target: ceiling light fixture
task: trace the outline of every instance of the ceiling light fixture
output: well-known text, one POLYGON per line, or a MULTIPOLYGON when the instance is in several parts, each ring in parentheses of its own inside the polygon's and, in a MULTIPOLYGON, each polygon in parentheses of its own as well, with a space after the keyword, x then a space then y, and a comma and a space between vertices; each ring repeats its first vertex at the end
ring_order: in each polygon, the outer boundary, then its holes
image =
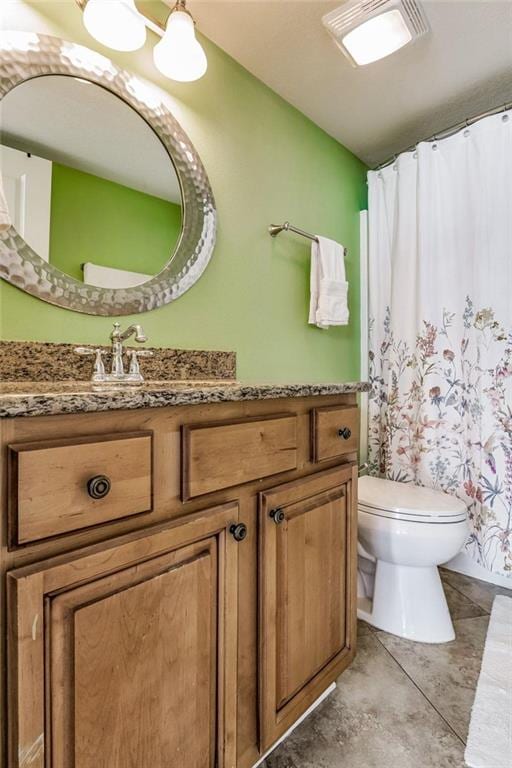
POLYGON ((161 38, 154 47, 153 56, 155 65, 162 74, 171 79, 181 82, 192 82, 202 77, 207 69, 207 60, 204 50, 196 38, 194 19, 186 7, 186 0, 177 0, 169 15, 165 26, 145 12, 139 10, 134 0, 75 0, 83 11, 85 28, 99 43, 118 51, 134 51, 142 47, 146 40, 146 28, 150 29, 161 38))
POLYGON ((153 55, 155 65, 162 74, 176 81, 185 82, 195 81, 203 76, 207 69, 207 60, 204 50, 196 38, 194 26, 195 22, 185 6, 185 0, 178 0, 168 19, 164 35, 154 48, 153 55))
POLYGON ((424 35, 429 31, 429 25, 423 10, 417 0, 349 0, 344 5, 321 18, 324 25, 333 37, 336 43, 354 66, 363 66, 384 58, 424 35))
POLYGON ((84 8, 83 17, 84 24, 88 32, 101 44, 118 51, 135 51, 142 47, 146 40, 146 26, 143 18, 138 12, 135 6, 134 0, 89 0, 84 8))

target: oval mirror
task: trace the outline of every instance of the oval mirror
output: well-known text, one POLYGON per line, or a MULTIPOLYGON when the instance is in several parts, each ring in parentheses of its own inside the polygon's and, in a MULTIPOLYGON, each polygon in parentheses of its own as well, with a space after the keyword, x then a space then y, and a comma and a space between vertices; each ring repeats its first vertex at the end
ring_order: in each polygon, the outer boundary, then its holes
POLYGON ((187 136, 161 100, 158 91, 115 67, 109 60, 90 50, 46 36, 10 34, 11 44, 1 48, 0 158, 4 195, 11 227, 0 234, 0 274, 11 283, 49 302, 89 314, 116 315, 147 311, 177 298, 198 279, 211 256, 215 240, 216 218, 213 196, 203 167, 187 136))

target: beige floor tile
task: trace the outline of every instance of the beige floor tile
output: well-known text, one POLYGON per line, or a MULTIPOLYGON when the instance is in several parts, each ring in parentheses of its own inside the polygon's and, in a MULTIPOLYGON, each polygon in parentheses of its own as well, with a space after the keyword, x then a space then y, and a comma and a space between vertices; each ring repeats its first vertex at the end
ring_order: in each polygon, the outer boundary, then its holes
POLYGON ((453 620, 478 617, 486 614, 485 609, 473 602, 461 592, 454 587, 447 581, 443 581, 443 586, 451 616, 453 620))
POLYGON ((363 636, 376 631, 375 628, 370 625, 366 622, 362 620, 358 619, 357 625, 358 637, 362 637, 363 636))
POLYGON ((450 643, 438 644, 414 643, 383 632, 378 632, 376 636, 425 695, 432 704, 465 742, 467 735, 471 710, 478 680, 489 619, 489 615, 479 617, 455 620, 456 640, 450 643))
POLYGON ((493 600, 496 595, 504 595, 512 597, 512 577, 511 580, 511 590, 479 580, 445 569, 441 569, 441 575, 444 582, 449 584, 487 612, 491 612, 493 600))
POLYGON ((267 759, 266 768, 463 768, 463 743, 439 715, 379 642, 375 633, 367 631, 360 636, 358 654, 354 664, 341 676, 336 691, 267 759))

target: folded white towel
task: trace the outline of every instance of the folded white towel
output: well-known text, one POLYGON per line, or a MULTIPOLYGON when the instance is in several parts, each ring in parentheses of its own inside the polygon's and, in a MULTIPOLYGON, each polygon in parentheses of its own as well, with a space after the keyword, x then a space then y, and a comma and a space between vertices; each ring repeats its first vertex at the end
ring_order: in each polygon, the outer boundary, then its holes
POLYGON ((0 175, 0 232, 4 231, 9 229, 12 223, 8 208, 6 199, 5 197, 1 172, 0 175))
POLYGON ((326 329, 332 325, 347 325, 349 320, 348 301, 348 284, 345 276, 344 247, 335 241, 322 237, 318 237, 318 242, 313 241, 311 251, 310 300, 309 323, 316 325, 320 328, 326 329))

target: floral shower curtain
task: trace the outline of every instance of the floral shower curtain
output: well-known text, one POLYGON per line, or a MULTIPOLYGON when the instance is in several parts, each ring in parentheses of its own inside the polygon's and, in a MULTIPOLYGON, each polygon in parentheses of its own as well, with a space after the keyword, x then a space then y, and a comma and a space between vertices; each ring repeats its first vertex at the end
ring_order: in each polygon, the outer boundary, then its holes
POLYGON ((392 166, 369 173, 369 232, 370 372, 372 388, 369 404, 369 461, 371 474, 440 489, 462 498, 468 505, 471 531, 465 550, 486 569, 508 575, 512 572, 512 110, 485 119, 444 140, 420 144, 414 153, 403 153, 392 166))

